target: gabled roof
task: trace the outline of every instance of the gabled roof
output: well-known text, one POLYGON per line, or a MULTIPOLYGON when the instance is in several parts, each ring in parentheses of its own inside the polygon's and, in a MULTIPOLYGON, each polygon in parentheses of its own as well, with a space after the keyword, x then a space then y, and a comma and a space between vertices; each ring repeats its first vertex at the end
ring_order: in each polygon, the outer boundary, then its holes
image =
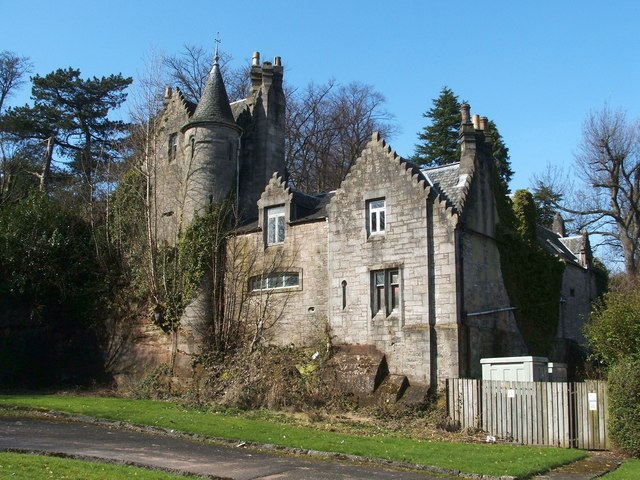
POLYGON ((542 226, 537 226, 537 235, 539 243, 550 253, 561 258, 562 260, 584 268, 580 260, 580 254, 585 250, 585 241, 583 236, 560 237, 558 234, 547 228, 542 226))

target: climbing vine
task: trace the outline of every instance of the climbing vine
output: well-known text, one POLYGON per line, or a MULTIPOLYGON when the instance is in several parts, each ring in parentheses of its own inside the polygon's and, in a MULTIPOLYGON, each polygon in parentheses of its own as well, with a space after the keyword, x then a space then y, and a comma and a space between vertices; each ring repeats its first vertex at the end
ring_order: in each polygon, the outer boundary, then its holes
POLYGON ((204 279, 208 278, 210 282, 208 288, 214 289, 214 295, 221 285, 219 277, 225 268, 221 265, 224 261, 224 245, 229 229, 231 208, 229 200, 219 204, 210 206, 204 214, 195 216, 191 224, 179 234, 177 245, 164 247, 159 253, 159 261, 158 272, 161 279, 162 291, 162 300, 156 308, 154 316, 157 325, 166 331, 175 331, 179 325, 180 319, 187 305, 195 298, 202 287, 204 279))
POLYGON ((148 199, 150 194, 145 176, 136 169, 131 169, 124 177, 112 197, 112 216, 110 224, 110 242, 125 266, 130 301, 146 301, 150 307, 150 315, 153 322, 165 332, 175 332, 185 309, 208 280, 207 287, 219 292, 222 283, 225 243, 232 221, 232 200, 226 200, 218 204, 210 205, 205 212, 196 216, 189 225, 181 230, 174 245, 156 246, 154 235, 147 228, 153 217, 148 199))
POLYGON ((536 233, 536 208, 532 195, 526 190, 517 190, 512 201, 505 193, 501 184, 496 180, 494 185, 500 222, 497 228, 497 235, 503 273, 508 294, 512 303, 516 308, 514 314, 525 343, 531 355, 547 355, 557 333, 560 311, 559 306, 564 264, 548 252, 538 243, 536 233))

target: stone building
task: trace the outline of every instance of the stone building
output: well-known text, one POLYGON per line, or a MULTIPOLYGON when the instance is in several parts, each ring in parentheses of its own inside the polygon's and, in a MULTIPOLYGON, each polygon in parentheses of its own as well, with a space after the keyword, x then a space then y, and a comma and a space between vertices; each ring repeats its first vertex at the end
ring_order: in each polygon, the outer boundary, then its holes
MULTIPOLYGON (((251 261, 239 283, 232 287, 246 292, 248 312, 264 323, 256 334, 266 341, 282 345, 311 345, 326 337, 338 352, 361 357, 375 357, 375 377, 380 367, 406 385, 440 385, 449 377, 480 377, 480 358, 528 354, 504 282, 496 236, 498 215, 492 181, 493 160, 485 148, 487 118, 470 115, 469 106, 462 107, 461 154, 459 163, 424 170, 398 156, 376 133, 337 190, 314 196, 296 190, 287 183, 284 153, 285 102, 282 87, 283 68, 279 59, 261 64, 255 53, 251 70, 251 90, 248 99, 229 104, 216 58, 199 105, 187 103, 179 91, 165 91, 164 127, 158 140, 162 148, 156 166, 156 229, 161 240, 171 244, 178 230, 208 205, 232 196, 237 199, 242 226, 236 230, 235 241, 251 261)), ((583 342, 581 326, 595 292, 588 237, 566 238, 563 227, 539 230, 540 241, 567 265, 563 288, 558 342, 583 342)), ((197 319, 207 315, 206 289, 185 313, 178 349, 185 359, 198 351, 197 319)), ((564 361, 561 347, 552 360, 564 361)))

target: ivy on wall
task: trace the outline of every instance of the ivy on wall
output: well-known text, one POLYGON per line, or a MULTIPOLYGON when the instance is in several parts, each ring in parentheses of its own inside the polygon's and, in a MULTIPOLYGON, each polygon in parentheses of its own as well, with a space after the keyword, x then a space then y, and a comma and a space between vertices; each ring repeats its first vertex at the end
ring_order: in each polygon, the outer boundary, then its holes
MULTIPOLYGON (((229 202, 225 201, 220 204, 212 205, 201 215, 196 215, 191 224, 179 234, 177 245, 172 247, 164 247, 159 256, 162 259, 158 270, 163 283, 163 303, 157 307, 159 315, 155 315, 156 322, 164 331, 174 331, 178 328, 181 316, 188 305, 196 297, 203 285, 203 280, 207 277, 223 271, 221 264, 224 260, 224 241, 229 229, 230 210, 229 202)), ((208 287, 216 289, 220 283, 215 278, 211 278, 213 284, 208 287)))
MULTIPOLYGON (((150 206, 146 200, 148 193, 145 176, 133 168, 125 176, 112 197, 112 217, 109 237, 127 268, 131 298, 142 299, 151 305, 151 315, 153 322, 165 332, 175 332, 185 309, 198 294, 205 278, 217 275, 224 270, 220 265, 224 260, 224 242, 229 231, 232 217, 232 200, 227 200, 217 205, 210 205, 204 213, 197 215, 187 227, 181 230, 174 245, 157 246, 147 228, 147 223, 150 206)), ((211 278, 213 287, 222 283, 216 278, 211 278)))
POLYGON ((512 303, 516 308, 514 315, 530 355, 546 356, 553 344, 557 331, 560 312, 560 298, 564 264, 555 257, 543 249, 537 240, 536 229, 536 207, 531 193, 526 190, 518 190, 511 201, 497 180, 494 185, 500 222, 496 231, 501 260, 501 266, 507 291, 512 303))

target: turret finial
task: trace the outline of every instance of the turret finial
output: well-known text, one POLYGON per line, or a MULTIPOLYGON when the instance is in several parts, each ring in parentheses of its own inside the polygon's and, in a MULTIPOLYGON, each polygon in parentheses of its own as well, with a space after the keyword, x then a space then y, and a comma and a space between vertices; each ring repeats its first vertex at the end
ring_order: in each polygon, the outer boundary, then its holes
POLYGON ((221 44, 220 36, 219 32, 217 32, 215 43, 214 64, 217 65, 219 60, 219 51, 218 53, 219 47, 220 42, 221 44))

